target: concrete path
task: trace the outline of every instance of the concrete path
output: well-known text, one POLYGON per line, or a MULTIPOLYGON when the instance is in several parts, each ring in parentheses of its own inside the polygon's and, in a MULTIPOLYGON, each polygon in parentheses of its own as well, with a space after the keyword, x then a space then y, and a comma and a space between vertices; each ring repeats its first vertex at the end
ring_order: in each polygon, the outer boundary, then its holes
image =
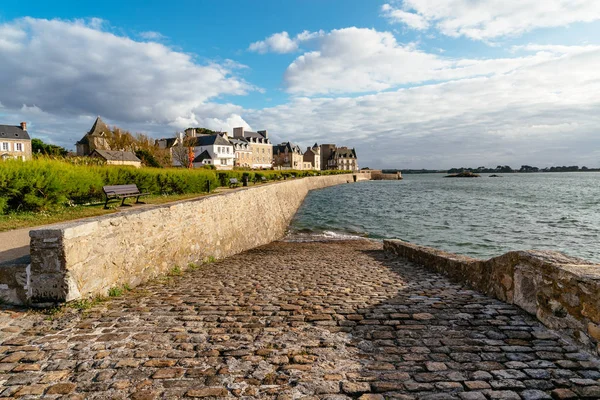
POLYGON ((0 232, 0 264, 9 261, 29 255, 29 242, 30 244, 29 231, 33 228, 25 228, 10 231, 0 232))
POLYGON ((81 312, 71 309, 45 320, 39 315, 13 315, 1 330, 6 337, 0 349, 0 397, 83 399, 176 399, 180 398, 343 399, 535 399, 600 398, 599 360, 565 342, 516 307, 488 298, 414 265, 385 257, 380 243, 353 241, 317 243, 276 243, 149 284, 81 312))

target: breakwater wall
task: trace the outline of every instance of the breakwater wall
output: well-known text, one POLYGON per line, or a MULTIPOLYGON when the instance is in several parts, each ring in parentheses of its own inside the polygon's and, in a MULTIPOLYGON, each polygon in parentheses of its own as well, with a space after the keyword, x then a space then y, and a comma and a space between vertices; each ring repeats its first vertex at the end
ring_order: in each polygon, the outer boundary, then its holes
POLYGON ((515 251, 487 260, 476 259, 398 240, 384 240, 384 251, 416 263, 444 274, 456 281, 466 283, 469 287, 508 303, 515 304, 535 316, 545 325, 570 337, 599 354, 600 354, 600 265, 552 251, 515 251))
POLYGON ((282 238, 290 221, 310 190, 368 179, 368 174, 307 177, 276 183, 259 185, 195 199, 141 208, 109 215, 46 227, 30 231, 30 265, 19 269, 19 279, 13 279, 9 282, 19 282, 13 289, 6 282, 10 302, 41 306, 99 295, 106 295, 110 288, 125 285, 135 286, 154 277, 167 273, 177 266, 183 270, 191 263, 199 263, 211 258, 220 259, 282 238))

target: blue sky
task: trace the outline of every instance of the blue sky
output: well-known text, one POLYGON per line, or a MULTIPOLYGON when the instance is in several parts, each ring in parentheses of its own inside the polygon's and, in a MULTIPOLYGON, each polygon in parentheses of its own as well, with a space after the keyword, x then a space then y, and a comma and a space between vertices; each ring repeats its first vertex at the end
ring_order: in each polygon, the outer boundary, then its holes
POLYGON ((357 148, 362 167, 441 168, 464 166, 508 164, 574 164, 600 166, 599 98, 600 62, 600 5, 594 0, 502 1, 443 0, 367 1, 352 0, 228 1, 109 1, 97 2, 4 0, 0 8, 0 58, 7 60, 27 60, 27 66, 14 61, 0 67, 0 82, 7 89, 0 94, 0 123, 10 124, 28 120, 32 135, 72 148, 96 115, 132 131, 163 137, 190 125, 229 130, 238 125, 269 130, 276 140, 297 142, 304 146, 317 142, 333 142, 357 148))

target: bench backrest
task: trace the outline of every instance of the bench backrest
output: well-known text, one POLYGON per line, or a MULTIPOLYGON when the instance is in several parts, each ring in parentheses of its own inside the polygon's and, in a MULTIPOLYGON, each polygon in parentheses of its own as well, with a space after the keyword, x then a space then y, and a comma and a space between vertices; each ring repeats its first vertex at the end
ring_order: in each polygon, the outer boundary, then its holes
POLYGON ((113 185, 105 186, 103 187, 103 191, 107 194, 121 195, 128 194, 135 194, 140 193, 139 189, 138 189, 136 184, 132 184, 130 185, 113 185))
POLYGON ((229 180, 230 184, 234 184, 239 182, 238 181, 237 178, 230 178, 229 180))

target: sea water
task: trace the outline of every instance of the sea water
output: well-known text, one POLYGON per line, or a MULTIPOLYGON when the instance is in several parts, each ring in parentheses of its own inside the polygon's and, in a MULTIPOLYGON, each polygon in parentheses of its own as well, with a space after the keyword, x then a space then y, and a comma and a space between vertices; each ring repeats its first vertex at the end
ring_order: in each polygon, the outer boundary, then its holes
POLYGON ((557 173, 503 174, 497 179, 484 174, 479 178, 444 178, 444 174, 407 174, 402 181, 366 181, 314 191, 309 194, 291 224, 288 240, 345 239, 364 237, 378 239, 395 238, 460 254, 481 258, 497 256, 511 250, 538 249, 556 250, 569 255, 600 262, 600 172, 576 173, 557 173))

